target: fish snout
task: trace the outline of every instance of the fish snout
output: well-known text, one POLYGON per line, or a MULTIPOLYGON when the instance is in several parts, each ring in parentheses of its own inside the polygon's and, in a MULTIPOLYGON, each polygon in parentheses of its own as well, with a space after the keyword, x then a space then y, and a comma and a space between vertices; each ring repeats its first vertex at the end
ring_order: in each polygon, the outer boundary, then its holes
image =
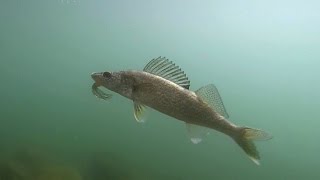
POLYGON ((99 73, 94 72, 92 73, 91 74, 92 79, 93 79, 97 78, 99 73))
POLYGON ((100 82, 101 80, 101 75, 102 77, 101 73, 94 72, 92 73, 91 74, 91 78, 96 82, 100 82))

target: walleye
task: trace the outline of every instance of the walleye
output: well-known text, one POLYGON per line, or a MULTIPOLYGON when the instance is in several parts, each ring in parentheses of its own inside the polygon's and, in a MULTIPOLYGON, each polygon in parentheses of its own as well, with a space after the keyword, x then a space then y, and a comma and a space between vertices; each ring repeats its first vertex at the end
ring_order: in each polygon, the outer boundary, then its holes
POLYGON ((139 122, 145 122, 144 114, 146 106, 150 107, 169 116, 185 122, 187 127, 190 138, 193 143, 199 143, 202 139, 205 133, 200 127, 213 129, 225 134, 232 138, 243 150, 253 162, 259 165, 260 156, 253 142, 255 140, 266 140, 271 139, 271 135, 261 130, 247 127, 236 126, 236 125, 227 120, 229 116, 225 109, 224 105, 217 89, 212 83, 201 88, 194 92, 189 90, 190 82, 186 74, 176 65, 171 61, 163 57, 159 57, 151 60, 144 68, 143 71, 127 70, 129 71, 91 73, 91 77, 95 81, 92 87, 93 94, 99 98, 107 100, 112 97, 98 88, 102 86, 127 98, 132 99, 134 106, 134 117, 139 122))

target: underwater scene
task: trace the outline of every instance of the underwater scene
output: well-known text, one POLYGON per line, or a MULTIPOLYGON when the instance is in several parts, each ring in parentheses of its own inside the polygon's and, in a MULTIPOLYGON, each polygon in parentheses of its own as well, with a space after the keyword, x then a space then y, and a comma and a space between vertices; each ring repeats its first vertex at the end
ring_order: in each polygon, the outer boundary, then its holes
POLYGON ((134 0, 0 0, 0 9, 0 180, 224 180, 281 180, 320 179, 319 111, 320 107, 320 2, 313 0, 256 1, 248 0, 134 0))

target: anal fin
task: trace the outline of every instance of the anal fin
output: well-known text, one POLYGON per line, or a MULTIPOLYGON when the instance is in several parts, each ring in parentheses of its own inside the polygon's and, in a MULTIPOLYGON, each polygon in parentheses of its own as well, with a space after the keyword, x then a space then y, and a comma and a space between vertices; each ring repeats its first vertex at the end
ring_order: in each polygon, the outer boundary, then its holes
POLYGON ((208 135, 209 133, 209 129, 204 127, 188 123, 186 123, 187 128, 187 132, 190 139, 192 143, 197 144, 203 141, 204 137, 208 135))

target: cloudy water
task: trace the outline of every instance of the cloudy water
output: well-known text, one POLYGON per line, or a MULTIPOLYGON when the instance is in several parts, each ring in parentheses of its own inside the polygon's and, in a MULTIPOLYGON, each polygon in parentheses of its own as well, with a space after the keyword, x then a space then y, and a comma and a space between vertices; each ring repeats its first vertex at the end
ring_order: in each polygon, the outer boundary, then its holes
POLYGON ((149 0, 104 0, 1 0, 0 5, 0 83, 0 180, 71 180, 140 179, 201 180, 224 179, 266 180, 273 179, 320 179, 319 141, 320 73, 320 21, 319 2, 310 0, 298 1, 202 0, 198 1, 168 0, 157 1, 149 0), (238 125, 262 129, 273 135, 272 140, 256 142, 261 158, 261 166, 255 165, 234 141, 225 135, 212 130, 202 143, 195 145, 189 140, 185 123, 150 109, 146 123, 140 124, 135 121, 133 114, 133 103, 121 95, 103 89, 114 96, 108 101, 98 99, 91 92, 92 81, 91 72, 114 71, 131 69, 140 70, 152 59, 164 55, 181 67, 191 81, 190 89, 194 91, 207 84, 214 83, 218 88, 231 121, 238 125))

